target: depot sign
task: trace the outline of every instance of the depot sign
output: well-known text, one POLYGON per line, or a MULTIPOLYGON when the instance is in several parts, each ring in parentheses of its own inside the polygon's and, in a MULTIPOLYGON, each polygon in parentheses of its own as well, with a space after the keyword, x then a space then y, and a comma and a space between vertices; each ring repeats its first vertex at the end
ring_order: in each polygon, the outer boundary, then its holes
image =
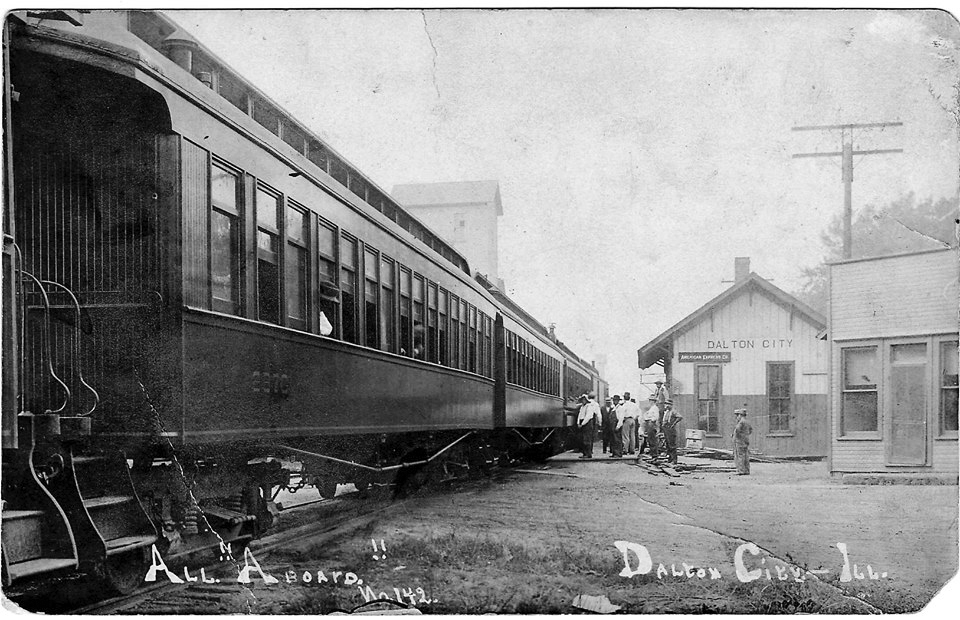
POLYGON ((713 351, 709 352, 678 352, 679 362, 700 362, 727 363, 731 363, 731 352, 727 351, 713 351))

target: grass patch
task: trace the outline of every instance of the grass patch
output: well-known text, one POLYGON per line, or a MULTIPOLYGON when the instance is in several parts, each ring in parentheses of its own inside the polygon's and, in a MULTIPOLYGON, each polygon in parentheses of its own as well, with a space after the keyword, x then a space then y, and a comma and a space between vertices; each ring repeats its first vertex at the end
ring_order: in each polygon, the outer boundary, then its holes
MULTIPOLYGON (((451 533, 422 537, 397 535, 390 541, 387 561, 373 559, 371 551, 326 550, 341 552, 335 563, 356 572, 375 593, 384 592, 394 598, 394 588, 410 590, 422 588, 431 603, 414 603, 423 613, 470 614, 547 614, 578 613, 571 603, 577 594, 604 595, 624 613, 841 614, 869 612, 857 599, 886 612, 915 611, 925 604, 916 597, 904 596, 886 584, 874 584, 855 593, 812 579, 801 582, 762 579, 742 584, 730 573, 717 580, 667 577, 658 580, 653 572, 628 579, 619 576, 623 561, 615 550, 556 542, 507 541, 491 533, 451 533)), ((358 588, 316 588, 275 613, 317 614, 353 609, 365 601, 358 588)))

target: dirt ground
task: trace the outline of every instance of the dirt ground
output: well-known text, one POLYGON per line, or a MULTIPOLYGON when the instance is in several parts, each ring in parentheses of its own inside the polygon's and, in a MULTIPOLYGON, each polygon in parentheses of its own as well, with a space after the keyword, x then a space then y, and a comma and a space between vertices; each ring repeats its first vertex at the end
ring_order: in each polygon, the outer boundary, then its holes
POLYGON ((752 476, 742 478, 730 473, 694 473, 675 478, 655 476, 629 463, 571 461, 504 471, 490 479, 456 484, 445 494, 434 491, 416 496, 362 530, 335 542, 272 554, 263 570, 279 578, 279 584, 266 585, 256 577, 232 610, 262 613, 322 613, 337 609, 351 610, 371 598, 396 598, 427 613, 577 613, 572 601, 578 595, 604 596, 623 613, 723 612, 728 613, 857 613, 914 611, 923 607, 956 572, 958 552, 958 488, 954 486, 853 486, 828 478, 826 463, 752 464, 752 476), (742 556, 741 577, 736 575, 738 548, 742 556), (849 580, 844 571, 843 545, 847 551, 849 580))

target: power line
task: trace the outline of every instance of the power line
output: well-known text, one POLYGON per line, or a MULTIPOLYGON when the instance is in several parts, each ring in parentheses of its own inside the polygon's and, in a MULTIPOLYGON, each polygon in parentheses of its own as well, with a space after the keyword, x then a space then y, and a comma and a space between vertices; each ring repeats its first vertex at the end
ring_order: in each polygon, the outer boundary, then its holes
POLYGON ((844 185, 844 219, 843 242, 843 255, 845 259, 851 258, 852 238, 852 201, 853 155, 867 155, 901 153, 903 149, 885 149, 853 150, 853 130, 858 129, 902 126, 903 122, 878 122, 876 123, 861 123, 807 126, 797 126, 792 128, 793 131, 823 131, 840 130, 842 150, 830 152, 818 152, 794 154, 792 158, 833 157, 842 157, 842 181, 844 185))

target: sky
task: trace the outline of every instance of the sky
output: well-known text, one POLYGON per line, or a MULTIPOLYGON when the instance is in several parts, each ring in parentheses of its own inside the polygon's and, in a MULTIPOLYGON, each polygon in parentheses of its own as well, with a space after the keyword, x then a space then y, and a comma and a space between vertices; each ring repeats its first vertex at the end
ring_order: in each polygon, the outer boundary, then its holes
POLYGON ((802 268, 818 265, 825 253, 819 235, 844 204, 839 158, 795 159, 792 154, 841 150, 837 131, 796 132, 793 126, 897 121, 904 126, 860 131, 853 136, 855 149, 902 148, 901 154, 863 156, 855 160, 853 208, 886 204, 911 191, 921 199, 952 197, 958 192, 958 72, 960 27, 942 11, 463 10, 392 11, 167 11, 168 15, 327 142, 387 192, 396 184, 493 179, 500 183, 504 213, 499 222, 500 271, 509 295, 543 323, 556 323, 557 336, 587 360, 606 358, 611 391, 645 394, 658 369, 640 374, 635 351, 731 285, 734 257, 750 256, 752 270, 789 292, 800 290, 802 268))

